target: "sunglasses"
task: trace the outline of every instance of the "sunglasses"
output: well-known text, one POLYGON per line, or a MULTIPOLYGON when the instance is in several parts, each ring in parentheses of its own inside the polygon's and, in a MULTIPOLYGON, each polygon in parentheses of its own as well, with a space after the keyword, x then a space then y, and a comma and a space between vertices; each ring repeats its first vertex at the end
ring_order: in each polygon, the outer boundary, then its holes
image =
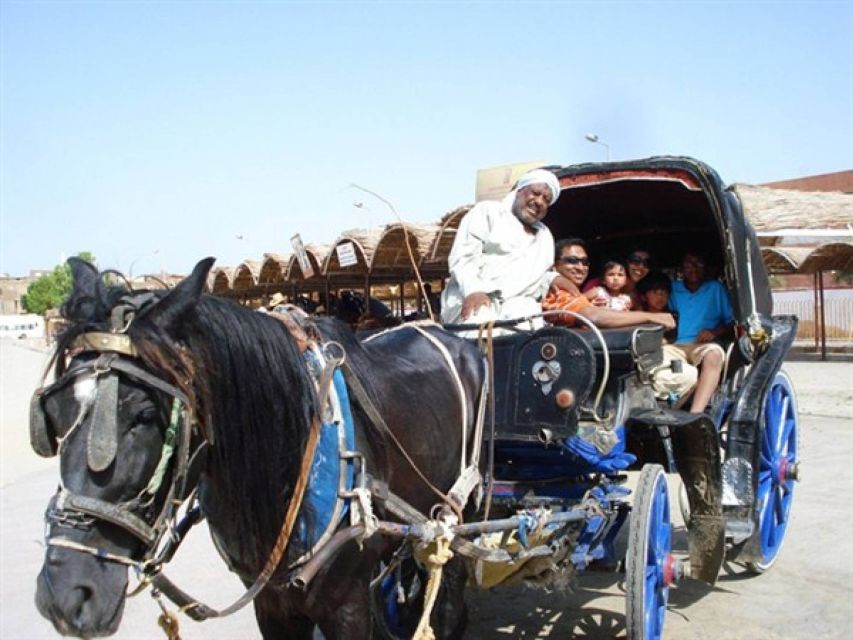
POLYGON ((589 257, 565 256, 560 257, 560 263, 574 265, 580 264, 584 266, 589 266, 590 262, 589 257))
POLYGON ((648 266, 652 263, 650 259, 636 254, 631 254, 633 255, 628 256, 627 261, 628 263, 633 264, 648 266))

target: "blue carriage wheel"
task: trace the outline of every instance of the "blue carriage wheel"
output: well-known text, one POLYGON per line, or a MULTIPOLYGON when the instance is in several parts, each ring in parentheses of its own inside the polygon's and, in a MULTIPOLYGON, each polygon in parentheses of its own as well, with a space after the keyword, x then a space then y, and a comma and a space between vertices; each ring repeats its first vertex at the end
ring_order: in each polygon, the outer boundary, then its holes
POLYGON ((683 576, 682 564, 672 556, 670 509, 666 477, 661 465, 645 464, 640 474, 632 510, 626 564, 626 627, 629 640, 659 640, 662 634, 670 586, 683 576))
POLYGON ((790 379, 785 372, 780 371, 775 377, 765 399, 760 424, 760 443, 756 505, 758 513, 758 538, 761 558, 747 563, 747 568, 755 573, 762 573, 771 568, 778 556, 787 531, 795 484, 798 477, 798 418, 795 394, 790 379))

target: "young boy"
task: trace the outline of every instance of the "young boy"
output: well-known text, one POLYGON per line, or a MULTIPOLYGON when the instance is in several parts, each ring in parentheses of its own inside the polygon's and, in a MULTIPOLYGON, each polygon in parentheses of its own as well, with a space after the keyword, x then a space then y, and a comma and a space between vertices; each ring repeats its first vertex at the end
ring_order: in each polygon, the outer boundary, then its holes
MULTIPOLYGON (((698 369, 686 361, 678 350, 673 348, 671 343, 675 340, 677 329, 664 332, 663 362, 652 371, 652 385, 658 398, 668 400, 672 406, 680 406, 685 396, 696 384, 698 377, 698 369)), ((651 312, 662 312, 667 311, 672 284, 668 276, 660 271, 653 271, 637 283, 638 294, 645 310, 651 312)))

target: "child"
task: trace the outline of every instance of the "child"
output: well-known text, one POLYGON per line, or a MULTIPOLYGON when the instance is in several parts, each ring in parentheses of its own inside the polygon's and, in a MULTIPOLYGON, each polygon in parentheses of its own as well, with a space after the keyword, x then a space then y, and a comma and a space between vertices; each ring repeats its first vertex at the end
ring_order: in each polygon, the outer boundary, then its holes
MULTIPOLYGON (((696 384, 699 370, 684 359, 679 351, 673 348, 670 343, 674 341, 677 330, 664 332, 663 359, 661 365, 652 370, 652 385, 658 398, 668 400, 672 406, 680 406, 686 396, 696 384)), ((652 271, 637 283, 637 290, 644 309, 650 312, 661 312, 667 310, 672 284, 668 276, 660 271, 652 271)))
POLYGON ((627 272, 624 264, 614 259, 605 263, 600 280, 600 286, 585 289, 586 296, 595 304, 617 311, 626 311, 631 309, 633 305, 630 294, 624 293, 627 281, 627 272))

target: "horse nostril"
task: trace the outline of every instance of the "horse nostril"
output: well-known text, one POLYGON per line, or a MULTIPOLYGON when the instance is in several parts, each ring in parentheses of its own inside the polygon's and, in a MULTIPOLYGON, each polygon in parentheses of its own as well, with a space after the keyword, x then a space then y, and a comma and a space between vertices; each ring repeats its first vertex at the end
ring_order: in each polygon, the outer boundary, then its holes
POLYGON ((85 628, 89 625, 90 605, 93 595, 93 590, 87 586, 78 586, 72 590, 69 596, 69 606, 67 610, 72 614, 71 619, 75 627, 79 629, 85 628))

